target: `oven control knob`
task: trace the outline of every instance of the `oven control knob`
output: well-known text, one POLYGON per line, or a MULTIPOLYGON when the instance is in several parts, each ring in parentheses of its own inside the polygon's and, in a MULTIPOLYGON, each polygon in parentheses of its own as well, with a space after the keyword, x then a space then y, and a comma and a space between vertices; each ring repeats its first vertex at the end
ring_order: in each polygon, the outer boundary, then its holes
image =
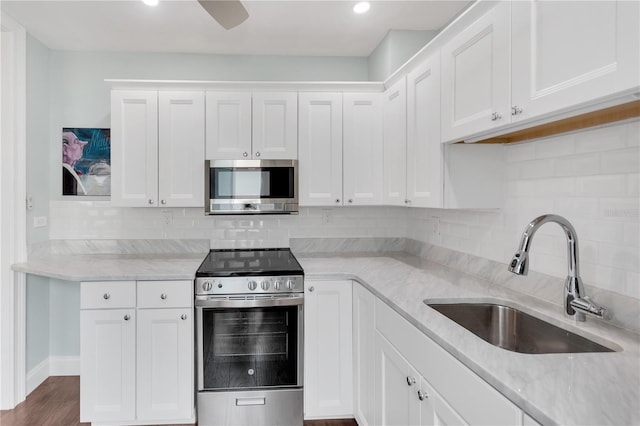
POLYGON ((293 280, 288 280, 287 283, 287 287, 289 290, 293 290, 295 287, 295 281, 293 280))
POLYGON ((265 291, 269 289, 270 285, 271 284, 267 281, 262 281, 261 284, 261 289, 265 291))
POLYGON ((278 280, 276 282, 275 280, 274 286, 275 290, 280 290, 282 286, 282 282, 278 280))
POLYGON ((254 290, 257 288, 257 283, 254 281, 249 281, 248 286, 249 290, 253 291, 254 290))
POLYGON ((207 292, 208 292, 212 289, 213 285, 211 281, 205 281, 202 285, 203 290, 207 292))

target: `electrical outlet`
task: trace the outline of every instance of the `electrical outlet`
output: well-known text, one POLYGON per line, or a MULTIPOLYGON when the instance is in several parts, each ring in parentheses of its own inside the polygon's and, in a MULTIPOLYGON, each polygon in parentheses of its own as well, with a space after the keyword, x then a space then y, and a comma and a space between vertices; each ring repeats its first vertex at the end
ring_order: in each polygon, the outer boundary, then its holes
POLYGON ((439 237, 441 233, 440 232, 440 221, 439 217, 432 217, 432 234, 433 236, 437 236, 439 237))
POLYGON ((34 225, 33 223, 34 228, 44 227, 47 226, 47 217, 45 216, 37 216, 39 217, 34 217, 34 225))
POLYGON ((332 222, 332 211, 328 209, 322 211, 322 220, 323 224, 328 224, 332 222))
POLYGON ((164 211, 162 212, 163 222, 164 226, 169 226, 173 224, 173 213, 170 211, 164 211))

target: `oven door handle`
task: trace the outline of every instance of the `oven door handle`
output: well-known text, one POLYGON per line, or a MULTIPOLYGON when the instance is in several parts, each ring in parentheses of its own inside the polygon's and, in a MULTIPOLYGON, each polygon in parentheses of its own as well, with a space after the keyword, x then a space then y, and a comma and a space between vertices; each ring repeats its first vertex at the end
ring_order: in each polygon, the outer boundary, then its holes
POLYGON ((195 308, 243 308, 262 307, 285 306, 290 306, 303 305, 304 301, 304 295, 299 295, 301 296, 268 298, 260 299, 232 299, 221 297, 199 296, 195 296, 195 308))

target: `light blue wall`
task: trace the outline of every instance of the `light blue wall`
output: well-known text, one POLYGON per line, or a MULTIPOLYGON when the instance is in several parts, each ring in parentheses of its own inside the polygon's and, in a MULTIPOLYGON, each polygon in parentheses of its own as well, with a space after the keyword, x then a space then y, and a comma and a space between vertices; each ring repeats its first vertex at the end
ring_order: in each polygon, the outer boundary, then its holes
POLYGON ((421 31, 399 30, 390 30, 382 41, 371 54, 368 58, 368 73, 370 81, 384 81, 403 64, 437 35, 438 31, 421 31))
MULTIPOLYGON (((50 356, 79 356, 80 352, 80 284, 77 282, 71 282, 51 279, 49 284, 50 286, 50 322, 49 327, 50 337, 49 352, 50 356)), ((74 261, 71 257, 70 261, 74 261)))
MULTIPOLYGON (((27 193, 33 199, 33 209, 26 212, 27 242, 31 244, 48 240, 48 227, 33 228, 33 218, 37 216, 48 216, 49 208, 49 180, 47 179, 49 163, 49 113, 50 109, 49 90, 49 50, 33 37, 27 36, 27 112, 27 148, 26 183, 27 193)), ((49 279, 27 274, 26 295, 26 370, 29 371, 49 357, 49 290, 49 279)))

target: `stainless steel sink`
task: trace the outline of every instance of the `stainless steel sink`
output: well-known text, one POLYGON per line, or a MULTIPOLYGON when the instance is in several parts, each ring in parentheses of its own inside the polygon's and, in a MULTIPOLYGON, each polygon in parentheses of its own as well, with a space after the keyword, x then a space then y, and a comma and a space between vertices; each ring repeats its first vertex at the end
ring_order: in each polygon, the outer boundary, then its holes
POLYGON ((515 352, 530 354, 560 353, 613 352, 613 350, 600 344, 556 326, 526 313, 515 308, 499 304, 485 303, 433 303, 425 299, 424 303, 459 324, 479 337, 495 346, 515 352))

